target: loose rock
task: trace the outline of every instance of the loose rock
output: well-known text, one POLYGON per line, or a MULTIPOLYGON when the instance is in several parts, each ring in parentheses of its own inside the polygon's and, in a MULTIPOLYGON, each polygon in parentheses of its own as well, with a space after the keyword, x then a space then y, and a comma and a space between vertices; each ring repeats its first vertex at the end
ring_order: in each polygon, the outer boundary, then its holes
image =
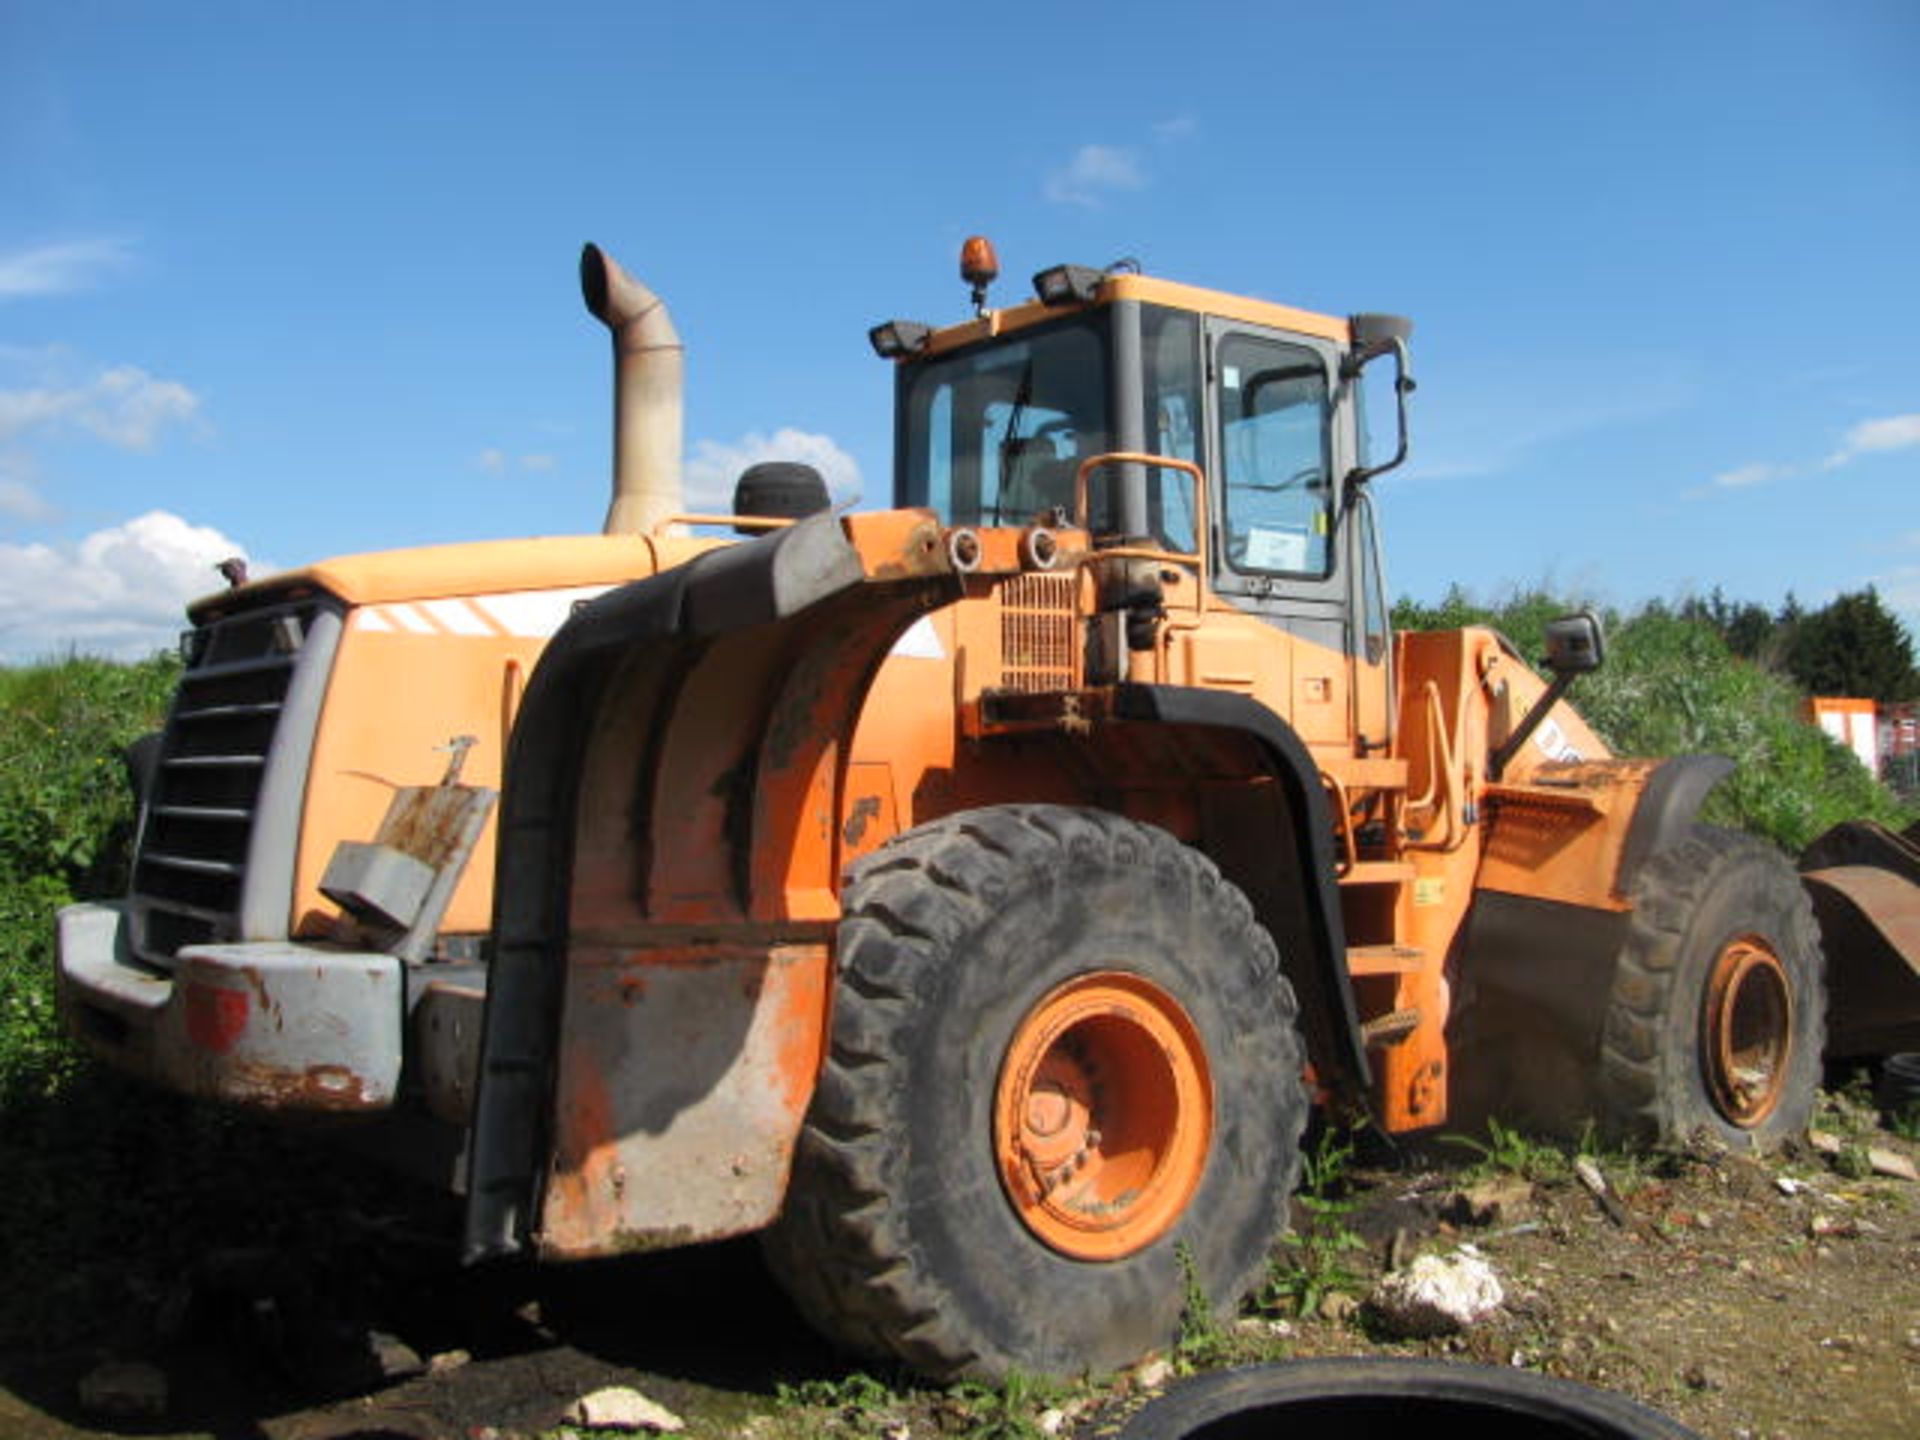
POLYGON ((1489 1318, 1504 1303, 1505 1293, 1491 1265, 1469 1245, 1448 1256, 1421 1255, 1406 1268, 1383 1277, 1370 1296, 1367 1304, 1382 1325, 1396 1335, 1412 1338, 1450 1334, 1489 1318))
POLYGON ((1455 1192, 1443 1205, 1442 1214, 1454 1223, 1476 1226, 1489 1226, 1514 1219, 1531 1205, 1533 1193, 1532 1182, 1517 1176, 1499 1176, 1455 1192))
POLYGON ((1155 1357, 1140 1364, 1133 1372, 1133 1379, 1138 1388, 1148 1390, 1164 1385, 1173 1376, 1173 1368, 1170 1362, 1160 1357, 1155 1357))
POLYGON ((578 1400, 568 1413, 569 1420, 589 1430, 633 1431, 643 1430, 655 1433, 673 1433, 684 1429, 684 1422, 679 1416, 637 1391, 627 1387, 614 1386, 594 1391, 578 1400))

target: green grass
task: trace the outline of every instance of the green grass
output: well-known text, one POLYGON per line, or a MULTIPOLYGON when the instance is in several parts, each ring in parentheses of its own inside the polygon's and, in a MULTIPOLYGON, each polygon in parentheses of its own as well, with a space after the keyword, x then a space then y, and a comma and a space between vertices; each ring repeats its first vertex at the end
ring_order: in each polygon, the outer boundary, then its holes
POLYGON ((1469 1150, 1480 1158, 1466 1173, 1470 1176, 1512 1175, 1535 1183, 1565 1179, 1571 1172, 1571 1162, 1565 1151, 1555 1144, 1506 1125, 1496 1117, 1489 1117, 1486 1137, 1451 1133, 1440 1138, 1446 1143, 1469 1150))

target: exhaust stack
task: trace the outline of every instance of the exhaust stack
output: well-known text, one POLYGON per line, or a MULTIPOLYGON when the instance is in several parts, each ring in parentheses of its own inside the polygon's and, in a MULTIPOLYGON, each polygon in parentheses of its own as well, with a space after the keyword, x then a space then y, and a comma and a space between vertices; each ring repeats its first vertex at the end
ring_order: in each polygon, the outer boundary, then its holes
POLYGON ((588 310, 611 330, 614 350, 614 453, 612 498, 603 527, 604 534, 646 533, 667 516, 684 510, 681 475, 683 432, 683 347, 663 300, 629 275, 597 245, 586 244, 580 260, 581 291, 588 310))

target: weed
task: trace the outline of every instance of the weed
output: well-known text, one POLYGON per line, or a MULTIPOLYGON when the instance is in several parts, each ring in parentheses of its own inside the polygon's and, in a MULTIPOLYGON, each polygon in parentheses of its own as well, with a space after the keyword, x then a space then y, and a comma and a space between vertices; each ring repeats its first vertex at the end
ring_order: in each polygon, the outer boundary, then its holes
POLYGON ((1838 1174, 1850 1180, 1870 1179, 1874 1171, 1868 1148, 1865 1144, 1845 1143, 1833 1157, 1833 1167, 1838 1174))
MULTIPOLYGON (((1471 1170, 1485 1174, 1509 1174, 1534 1182, 1564 1179, 1570 1172, 1570 1163, 1566 1153, 1552 1143, 1532 1137, 1520 1130, 1503 1124, 1496 1116, 1487 1121, 1487 1139, 1454 1133, 1444 1136, 1444 1142, 1472 1150, 1481 1157, 1471 1170)), ((1592 1129, 1590 1125, 1582 1136, 1581 1153, 1587 1154, 1592 1143, 1592 1129)))
POLYGON ((1303 1186, 1295 1198, 1305 1217, 1303 1225, 1283 1238, 1284 1258, 1277 1258, 1256 1300, 1257 1308, 1269 1311, 1284 1309, 1302 1319, 1315 1317, 1328 1296, 1358 1290, 1366 1278, 1348 1264, 1349 1257, 1366 1246, 1345 1221, 1356 1203, 1349 1193, 1348 1171, 1356 1149, 1351 1135, 1329 1126, 1303 1160, 1303 1186))
POLYGON ((1215 1314, 1211 1298, 1199 1280, 1191 1251, 1184 1240, 1176 1244, 1176 1256, 1182 1272, 1184 1290, 1179 1332, 1175 1344, 1175 1363, 1185 1374, 1218 1365, 1225 1357, 1228 1337, 1223 1333, 1215 1314))
POLYGON ((1044 1440, 1046 1433, 1039 1424, 1039 1416, 1060 1397, 1060 1390, 1053 1382, 1012 1370, 998 1386, 966 1381, 952 1387, 948 1393, 964 1407, 962 1440, 1044 1440))
POLYGON ((1885 1118, 1886 1128, 1896 1137, 1909 1141, 1920 1141, 1920 1101, 1915 1101, 1888 1112, 1885 1118))
POLYGON ((776 1400, 783 1405, 795 1405, 832 1410, 852 1419, 872 1418, 897 1404, 898 1396, 885 1383, 862 1371, 855 1371, 837 1379, 811 1379, 792 1385, 782 1382, 776 1383, 776 1400))

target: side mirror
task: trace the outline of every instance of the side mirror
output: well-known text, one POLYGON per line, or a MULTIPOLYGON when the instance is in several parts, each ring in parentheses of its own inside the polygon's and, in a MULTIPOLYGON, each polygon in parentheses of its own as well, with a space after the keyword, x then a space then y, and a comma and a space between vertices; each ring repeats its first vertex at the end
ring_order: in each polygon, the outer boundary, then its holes
POLYGON ((1554 619, 1545 626, 1546 655, 1541 663, 1557 677, 1591 673, 1602 668, 1605 656, 1604 637, 1599 619, 1589 610, 1554 619))
POLYGON ((1408 455, 1408 428, 1406 398, 1417 386, 1410 372, 1408 344, 1412 331, 1412 321, 1396 315, 1369 313, 1349 317, 1352 348, 1341 365, 1342 380, 1356 383, 1367 364, 1383 355, 1392 355, 1395 369, 1393 383, 1397 428, 1395 453, 1383 463, 1355 468, 1347 473, 1349 496, 1359 485, 1402 464, 1408 455))
POLYGON ((1599 620, 1591 611, 1583 611, 1550 621, 1545 628, 1547 654, 1542 663, 1550 670, 1555 679, 1490 758, 1488 775, 1496 782, 1501 779, 1505 768, 1578 676, 1600 670, 1604 660, 1604 640, 1599 620))

